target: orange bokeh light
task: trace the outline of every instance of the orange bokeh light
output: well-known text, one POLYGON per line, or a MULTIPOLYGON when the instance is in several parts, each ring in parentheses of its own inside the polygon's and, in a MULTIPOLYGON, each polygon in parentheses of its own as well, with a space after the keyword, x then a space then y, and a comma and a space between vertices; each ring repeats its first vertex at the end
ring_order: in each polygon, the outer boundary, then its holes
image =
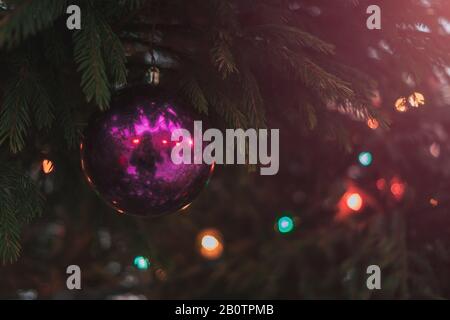
POLYGON ((377 129, 379 126, 379 122, 375 119, 371 118, 373 119, 369 119, 367 122, 368 127, 373 130, 377 129))
POLYGON ((49 174, 54 171, 54 166, 52 161, 47 159, 44 159, 42 163, 42 169, 45 174, 49 174))
POLYGON ((208 229, 203 231, 198 235, 197 240, 199 248, 200 253, 204 258, 212 260, 217 259, 222 255, 224 249, 222 239, 220 232, 214 229, 208 229))
POLYGON ((347 193, 345 196, 345 202, 348 208, 352 210, 353 211, 360 211, 363 205, 363 200, 360 194, 358 193, 347 193))

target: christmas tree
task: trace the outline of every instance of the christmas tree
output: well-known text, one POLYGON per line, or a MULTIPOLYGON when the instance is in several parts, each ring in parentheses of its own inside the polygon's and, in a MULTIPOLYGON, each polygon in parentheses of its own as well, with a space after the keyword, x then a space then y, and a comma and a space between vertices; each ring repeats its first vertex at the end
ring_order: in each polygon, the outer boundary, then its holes
POLYGON ((180 298, 335 298, 356 299, 379 298, 450 298, 450 280, 446 271, 450 265, 449 168, 450 100, 450 3, 445 0, 207 0, 73 0, 2 0, 0 8, 0 298, 145 298, 149 299, 180 298), (116 96, 127 89, 153 83, 188 102, 189 112, 206 118, 215 128, 280 128, 280 162, 278 175, 261 176, 254 166, 216 165, 213 177, 197 199, 177 213, 149 219, 120 213, 110 207, 91 189, 80 164, 80 146, 91 118, 98 112, 107 113, 116 96), (71 264, 82 268, 82 290, 68 291, 66 269, 71 264), (370 290, 366 284, 368 267, 375 265, 381 270, 381 290, 370 290), (370 28, 373 10, 379 8, 380 27, 370 28), (76 27, 76 8, 80 10, 80 28, 76 27))

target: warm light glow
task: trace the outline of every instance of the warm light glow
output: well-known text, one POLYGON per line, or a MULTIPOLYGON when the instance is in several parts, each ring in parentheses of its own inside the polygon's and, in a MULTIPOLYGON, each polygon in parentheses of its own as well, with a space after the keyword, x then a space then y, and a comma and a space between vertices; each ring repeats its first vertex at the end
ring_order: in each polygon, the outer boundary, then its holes
POLYGON ((407 99, 404 97, 402 97, 398 99, 397 100, 395 103, 395 109, 399 112, 406 112, 407 110, 407 99))
POLYGON ((398 178, 396 177, 392 179, 391 182, 390 190, 395 199, 400 200, 402 199, 406 190, 406 183, 405 183, 398 178))
POLYGON ((430 205, 433 207, 439 206, 438 205, 439 203, 437 199, 433 198, 432 197, 429 201, 430 205))
POLYGON ((222 255, 223 251, 223 246, 220 233, 216 230, 212 229, 209 229, 202 232, 198 235, 198 241, 200 249, 200 253, 204 258, 209 259, 217 259, 222 255))
POLYGON ((429 151, 430 153, 433 157, 438 158, 440 155, 440 145, 438 143, 434 143, 430 146, 429 151))
POLYGON ((164 144, 167 144, 169 142, 166 140, 162 140, 163 145, 164 144))
POLYGON ((373 119, 369 119, 367 122, 368 127, 373 130, 377 129, 379 126, 379 122, 375 119, 371 118, 373 119))
POLYGON ((205 235, 202 239, 202 247, 207 250, 210 251, 217 249, 219 245, 219 241, 214 236, 210 235, 205 235))
POLYGON ((44 159, 42 163, 42 169, 45 174, 49 174, 54 171, 54 167, 53 162, 47 159, 44 159))
POLYGON ((347 195, 346 199, 346 203, 349 209, 353 210, 354 211, 360 211, 363 205, 363 200, 360 194, 356 193, 351 193, 347 195))
POLYGON ((414 92, 408 99, 409 104, 413 107, 417 107, 416 108, 425 104, 425 99, 424 95, 418 92, 414 92))
POLYGON ((133 144, 138 145, 140 143, 140 139, 138 138, 134 138, 132 141, 133 144))

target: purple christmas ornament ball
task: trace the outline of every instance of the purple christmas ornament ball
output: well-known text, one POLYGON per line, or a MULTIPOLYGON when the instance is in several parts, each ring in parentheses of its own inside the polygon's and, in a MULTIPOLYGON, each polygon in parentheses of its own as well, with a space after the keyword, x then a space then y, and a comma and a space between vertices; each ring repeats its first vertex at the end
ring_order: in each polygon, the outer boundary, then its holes
POLYGON ((194 120, 202 120, 195 117, 190 108, 159 89, 148 87, 123 89, 113 100, 109 110, 93 117, 89 123, 81 147, 81 161, 82 169, 90 186, 111 206, 120 213, 128 213, 143 216, 155 216, 176 211, 183 208, 192 202, 208 182, 214 167, 204 164, 174 164, 171 159, 171 152, 176 143, 171 141, 171 133, 177 129, 186 129, 193 134, 194 120))

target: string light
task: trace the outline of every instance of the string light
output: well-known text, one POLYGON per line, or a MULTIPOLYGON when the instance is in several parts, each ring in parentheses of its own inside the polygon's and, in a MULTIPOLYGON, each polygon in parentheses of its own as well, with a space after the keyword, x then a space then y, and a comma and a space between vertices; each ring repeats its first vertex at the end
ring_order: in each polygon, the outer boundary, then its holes
POLYGON ((394 177, 391 181, 390 190, 392 194, 396 200, 401 200, 403 197, 406 190, 406 184, 397 177, 394 177))
POLYGON ((432 207, 437 207, 439 203, 439 202, 438 200, 434 198, 430 198, 429 202, 432 207))
POLYGON ((47 159, 44 159, 42 163, 42 169, 45 174, 49 174, 54 171, 54 166, 52 161, 47 159))
POLYGON ((289 233, 293 230, 295 226, 294 221, 291 217, 287 216, 283 216, 279 218, 277 222, 277 229, 279 233, 285 234, 289 233))
POLYGON ((395 109, 399 112, 406 112, 407 110, 407 99, 404 97, 402 97, 398 99, 397 100, 395 103, 395 109))
POLYGON ((414 92, 413 94, 409 96, 408 101, 411 106, 416 108, 425 104, 425 99, 424 95, 418 92, 414 92))
POLYGON ((358 193, 349 193, 345 195, 345 202, 348 208, 356 212, 356 211, 360 211, 363 205, 363 200, 360 194, 358 193))
POLYGON ((367 120, 367 125, 370 129, 375 130, 379 127, 379 123, 376 119, 372 118, 367 120))
POLYGON ((373 157, 371 153, 369 152, 361 152, 358 157, 359 162, 361 165, 366 167, 371 165, 372 161, 373 161, 373 157))
POLYGON ((134 138, 132 141, 133 144, 138 145, 140 143, 140 139, 138 138, 134 138))
POLYGON ((150 267, 150 263, 148 259, 146 257, 142 256, 136 256, 133 261, 134 266, 138 269, 141 270, 146 270, 150 267))
POLYGON ((435 158, 438 158, 440 155, 440 145, 437 143, 435 142, 430 145, 429 150, 430 154, 435 158))
POLYGON ((223 248, 222 237, 220 232, 214 229, 208 229, 201 232, 198 236, 198 242, 200 250, 200 253, 204 258, 212 260, 217 259, 222 255, 224 247, 223 248))

